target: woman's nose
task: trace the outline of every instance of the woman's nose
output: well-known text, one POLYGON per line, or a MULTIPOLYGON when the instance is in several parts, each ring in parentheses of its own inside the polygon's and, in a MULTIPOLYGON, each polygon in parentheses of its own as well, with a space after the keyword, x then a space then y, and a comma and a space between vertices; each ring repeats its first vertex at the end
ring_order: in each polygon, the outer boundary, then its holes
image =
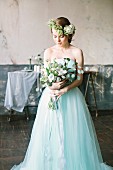
POLYGON ((57 37, 57 42, 60 42, 60 37, 57 37))

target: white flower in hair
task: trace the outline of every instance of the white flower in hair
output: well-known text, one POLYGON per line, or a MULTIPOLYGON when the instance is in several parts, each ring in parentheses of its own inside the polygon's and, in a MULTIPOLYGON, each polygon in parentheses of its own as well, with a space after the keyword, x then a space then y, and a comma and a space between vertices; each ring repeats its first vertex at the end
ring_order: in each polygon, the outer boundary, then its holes
POLYGON ((67 35, 76 33, 75 32, 75 26, 72 24, 68 25, 64 27, 64 33, 67 35))

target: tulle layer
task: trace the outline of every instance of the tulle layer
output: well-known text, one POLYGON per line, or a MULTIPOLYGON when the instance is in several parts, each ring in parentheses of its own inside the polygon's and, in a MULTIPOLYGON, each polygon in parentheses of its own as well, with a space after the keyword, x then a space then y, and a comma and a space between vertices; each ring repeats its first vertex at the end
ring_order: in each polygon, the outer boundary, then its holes
POLYGON ((62 96, 58 101, 58 109, 53 111, 48 109, 48 103, 50 99, 49 90, 47 87, 44 91, 40 100, 36 117, 32 131, 31 138, 24 160, 19 165, 15 166, 10 170, 113 170, 113 168, 107 165, 103 162, 100 150, 93 123, 90 114, 83 96, 79 89, 75 88, 71 90, 62 96))

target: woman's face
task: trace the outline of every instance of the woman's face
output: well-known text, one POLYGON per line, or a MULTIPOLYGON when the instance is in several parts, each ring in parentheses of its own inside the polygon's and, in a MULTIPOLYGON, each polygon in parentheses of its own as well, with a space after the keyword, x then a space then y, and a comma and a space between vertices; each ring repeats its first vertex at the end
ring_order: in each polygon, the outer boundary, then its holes
POLYGON ((57 31, 54 29, 52 29, 53 39, 56 45, 63 47, 67 46, 69 44, 68 39, 68 37, 64 35, 58 35, 57 31))

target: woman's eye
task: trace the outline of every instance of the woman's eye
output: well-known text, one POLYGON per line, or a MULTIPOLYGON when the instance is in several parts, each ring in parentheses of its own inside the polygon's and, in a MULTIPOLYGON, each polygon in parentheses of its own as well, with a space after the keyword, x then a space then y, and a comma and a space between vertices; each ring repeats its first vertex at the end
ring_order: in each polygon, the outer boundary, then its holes
POLYGON ((61 35, 60 38, 63 38, 64 36, 65 35, 61 35))
POLYGON ((53 35, 54 38, 57 38, 57 36, 53 35))

